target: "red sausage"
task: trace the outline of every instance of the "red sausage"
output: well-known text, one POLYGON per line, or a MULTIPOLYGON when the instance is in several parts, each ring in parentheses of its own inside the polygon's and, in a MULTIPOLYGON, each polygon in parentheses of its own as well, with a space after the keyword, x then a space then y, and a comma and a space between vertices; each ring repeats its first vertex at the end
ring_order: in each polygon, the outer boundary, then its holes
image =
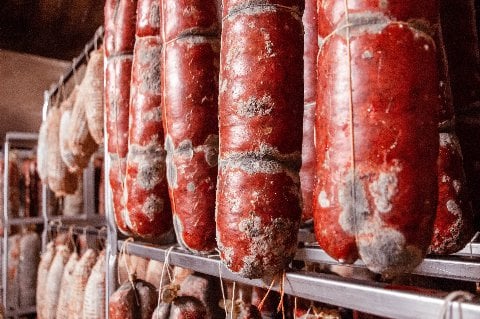
POLYGON ((303 1, 286 0, 282 1, 256 1, 224 0, 223 5, 223 20, 220 70, 219 113, 220 142, 216 216, 217 226, 217 243, 221 252, 221 258, 231 271, 250 278, 261 278, 280 272, 291 260, 295 252, 297 235, 301 214, 301 197, 299 185, 299 171, 301 159, 303 102, 303 38, 302 21, 303 1))
POLYGON ((335 33, 323 44, 318 57, 318 88, 316 128, 317 166, 318 179, 315 191, 314 208, 315 232, 320 245, 333 257, 343 262, 352 263, 360 255, 370 270, 389 276, 411 270, 420 263, 430 243, 437 199, 438 113, 438 79, 434 41, 429 35, 412 27, 389 22, 385 19, 371 24, 364 24, 350 29, 350 63, 347 46, 346 31, 335 33), (351 134, 351 119, 354 123, 353 138, 351 134))
POLYGON ((107 0, 105 6, 105 31, 104 42, 106 62, 105 85, 105 101, 107 149, 111 159, 109 175, 113 198, 113 206, 116 223, 120 231, 127 235, 131 234, 126 224, 125 215, 125 202, 122 198, 124 190, 124 184, 126 172, 126 159, 128 148, 128 127, 131 71, 132 65, 132 57, 135 40, 135 25, 137 0, 107 0))
POLYGON ((174 240, 174 235, 165 169, 165 163, 164 136, 162 124, 161 85, 161 54, 160 21, 159 0, 139 0, 138 8, 137 38, 134 51, 130 92, 131 91, 129 129, 129 138, 125 192, 127 216, 127 224, 136 236, 151 242, 166 243, 174 240))
POLYGON ((305 0, 305 9, 303 17, 304 33, 304 104, 303 127, 302 156, 302 166, 300 172, 300 179, 302 195, 303 209, 302 219, 306 221, 312 219, 312 199, 315 175, 315 155, 314 132, 315 111, 316 99, 316 81, 317 77, 316 70, 316 60, 318 52, 318 40, 316 4, 316 0, 305 0))
POLYGON ((220 47, 216 0, 184 0, 175 2, 163 1, 164 30, 163 34, 165 45, 163 58, 164 62, 162 74, 163 79, 165 143, 167 154, 167 175, 175 229, 179 243, 184 247, 196 253, 209 253, 216 247, 215 234, 215 195, 217 178, 218 146, 218 72, 220 47))
POLYGON ((467 197, 465 177, 462 164, 462 158, 460 145, 456 136, 454 133, 440 133, 440 149, 438 163, 439 176, 438 177, 439 197, 437 211, 434 228, 434 233, 430 249, 430 253, 446 255, 459 251, 470 241, 474 234, 473 215, 471 204, 467 197))

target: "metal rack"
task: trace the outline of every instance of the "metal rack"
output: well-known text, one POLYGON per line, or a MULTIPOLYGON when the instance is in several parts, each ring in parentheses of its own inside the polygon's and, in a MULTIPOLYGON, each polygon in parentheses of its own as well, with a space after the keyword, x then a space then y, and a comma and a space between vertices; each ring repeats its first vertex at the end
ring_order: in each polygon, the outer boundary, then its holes
POLYGON ((17 145, 30 145, 32 148, 36 143, 38 139, 38 134, 34 133, 16 132, 8 132, 5 137, 4 152, 4 168, 3 207, 3 229, 2 252, 2 301, 5 311, 5 317, 10 317, 17 318, 23 315, 32 314, 36 312, 35 306, 29 307, 21 310, 18 304, 16 304, 15 309, 9 309, 7 302, 8 284, 8 274, 7 270, 8 266, 8 252, 9 248, 8 237, 10 226, 15 225, 44 224, 44 217, 16 218, 10 218, 9 195, 9 161, 11 148, 17 145))

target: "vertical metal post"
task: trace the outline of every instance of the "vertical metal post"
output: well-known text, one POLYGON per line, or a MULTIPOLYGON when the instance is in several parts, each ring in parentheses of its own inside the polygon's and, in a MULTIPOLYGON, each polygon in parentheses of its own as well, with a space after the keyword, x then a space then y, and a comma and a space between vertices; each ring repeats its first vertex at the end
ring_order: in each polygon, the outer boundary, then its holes
POLYGON ((9 157, 10 145, 7 139, 4 146, 4 172, 3 203, 3 244, 2 267, 2 300, 6 314, 10 311, 7 304, 7 300, 8 282, 7 278, 8 272, 8 244, 9 222, 9 169, 9 157))
POLYGON ((90 160, 88 167, 84 170, 83 175, 83 197, 84 203, 83 208, 85 219, 88 220, 94 216, 96 212, 95 211, 95 193, 94 195, 95 187, 95 170, 93 160, 90 160))

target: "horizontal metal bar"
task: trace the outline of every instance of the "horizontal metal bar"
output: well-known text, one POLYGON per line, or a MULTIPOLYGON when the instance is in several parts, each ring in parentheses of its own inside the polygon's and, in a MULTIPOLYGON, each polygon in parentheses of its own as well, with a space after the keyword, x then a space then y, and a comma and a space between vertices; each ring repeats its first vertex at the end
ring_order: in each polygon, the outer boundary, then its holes
MULTIPOLYGON (((424 276, 445 278, 465 281, 480 282, 480 258, 473 258, 458 256, 447 256, 445 257, 434 257, 425 258, 423 262, 411 273, 424 276)), ((351 267, 366 268, 365 264, 360 259, 351 265, 342 264, 330 257, 326 252, 319 248, 311 248, 307 247, 298 249, 296 255, 296 259, 308 262, 351 267)))
POLYGON ((453 255, 473 256, 480 256, 480 243, 468 243, 463 249, 453 255))
POLYGON ((79 235, 86 234, 94 236, 99 236, 105 238, 107 237, 107 232, 106 228, 102 229, 98 229, 90 226, 86 226, 82 227, 83 226, 69 225, 63 225, 49 224, 49 229, 54 231, 61 232, 67 232, 71 231, 74 235, 75 234, 79 235))
POLYGON ((96 227, 106 226, 106 220, 105 216, 101 215, 93 215, 88 216, 84 215, 80 215, 78 216, 51 216, 50 219, 51 222, 59 225, 64 224, 70 225, 71 224, 78 224, 79 226, 88 225, 96 227))
POLYGON ((38 139, 38 133, 22 132, 7 132, 5 136, 5 140, 9 142, 14 141, 27 141, 36 142, 38 139))
MULTIPOLYGON (((342 307, 358 310, 376 315, 402 319, 419 318, 439 318, 445 305, 443 296, 437 297, 410 292, 386 289, 385 284, 343 278, 332 275, 294 271, 287 272, 284 290, 287 294, 342 307)), ((269 284, 261 280, 250 280, 231 273, 217 257, 205 257, 193 255, 175 246, 169 254, 169 263, 175 265, 229 280, 265 288, 269 284)), ((164 261, 169 247, 156 247, 147 244, 129 241, 126 245, 126 252, 135 255, 160 261, 164 261)), ((461 309, 457 301, 446 305, 452 310, 450 318, 474 319, 480 317, 480 304, 468 302, 461 303, 461 309)), ((122 247, 125 241, 119 241, 118 247, 122 247)), ((279 291, 278 283, 273 289, 279 291)))
POLYGON ((19 225, 38 224, 43 224, 44 222, 44 218, 42 217, 25 217, 21 218, 17 218, 9 219, 9 225, 19 225))

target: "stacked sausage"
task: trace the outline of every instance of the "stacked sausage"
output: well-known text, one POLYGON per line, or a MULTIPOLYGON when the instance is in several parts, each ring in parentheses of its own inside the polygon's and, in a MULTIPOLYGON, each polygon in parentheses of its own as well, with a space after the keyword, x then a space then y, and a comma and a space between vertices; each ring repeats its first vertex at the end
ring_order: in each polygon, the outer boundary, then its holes
MULTIPOLYGON (((164 243, 171 241, 173 224, 179 244, 195 253, 207 253, 215 249, 214 230, 222 259, 231 270, 247 277, 263 277, 277 274, 291 261, 296 247, 296 235, 303 212, 305 220, 313 213, 316 235, 321 246, 334 258, 350 264, 360 256, 371 270, 391 277, 413 269, 427 253, 447 254, 460 249, 471 236, 471 209, 466 193, 460 148, 454 132, 454 118, 436 0, 408 3, 323 0, 316 10, 315 1, 307 1, 303 19, 305 38, 302 32, 303 1, 290 0, 224 0, 220 27, 216 1, 185 0, 175 4, 160 0, 108 0, 105 8, 106 98, 107 150, 110 156, 110 182, 117 225, 122 232, 151 242, 164 243), (321 40, 317 58, 317 35, 321 40), (316 180, 312 202, 312 183, 316 180), (315 117, 315 136, 312 127, 315 117)), ((475 104, 459 110, 460 120, 473 125, 475 104)), ((468 155, 468 140, 460 135, 468 155)), ((474 159, 474 155, 464 163, 467 169, 474 159)))

